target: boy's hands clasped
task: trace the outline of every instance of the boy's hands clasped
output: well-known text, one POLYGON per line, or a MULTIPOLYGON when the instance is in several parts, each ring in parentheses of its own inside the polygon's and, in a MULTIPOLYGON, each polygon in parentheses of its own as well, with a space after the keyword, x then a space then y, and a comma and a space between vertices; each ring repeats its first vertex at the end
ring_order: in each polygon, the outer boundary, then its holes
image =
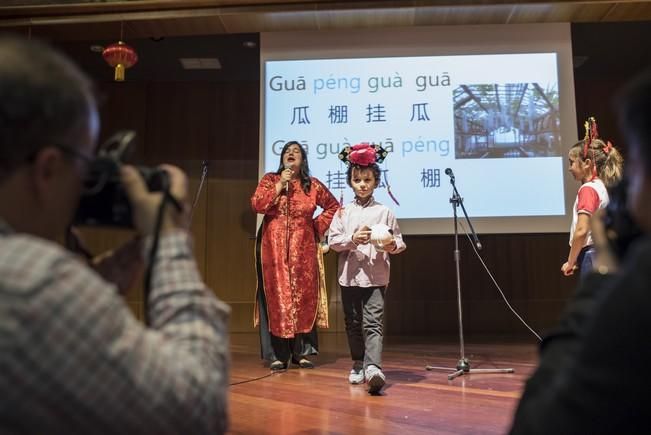
MULTIPOLYGON (((353 233, 352 238, 353 243, 357 245, 370 243, 372 230, 367 226, 365 225, 353 233)), ((383 248, 386 252, 392 252, 397 249, 397 244, 395 238, 392 238, 390 242, 384 245, 383 248)))
POLYGON ((395 238, 392 238, 390 242, 384 245, 384 250, 387 252, 392 252, 397 249, 397 244, 395 238))
POLYGON ((365 225, 359 229, 355 232, 353 233, 352 240, 355 244, 359 245, 360 244, 365 244, 369 243, 371 235, 371 229, 367 226, 365 225))

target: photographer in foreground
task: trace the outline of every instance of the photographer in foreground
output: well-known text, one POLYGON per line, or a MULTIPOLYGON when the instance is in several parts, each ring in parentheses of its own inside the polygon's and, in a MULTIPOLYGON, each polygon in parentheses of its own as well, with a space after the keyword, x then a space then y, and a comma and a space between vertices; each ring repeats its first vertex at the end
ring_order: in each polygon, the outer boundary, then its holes
MULTIPOLYGON (((0 433, 111 433, 184 434, 225 432, 227 424, 228 341, 226 327, 229 310, 203 283, 193 258, 183 212, 171 206, 165 207, 160 224, 159 246, 153 265, 148 314, 151 326, 147 328, 136 320, 117 291, 117 285, 105 280, 74 255, 52 241, 60 239, 71 222, 80 197, 82 181, 94 154, 99 123, 96 104, 89 81, 67 58, 38 43, 0 36, 0 392, 0 433)), ((134 225, 143 238, 143 248, 148 254, 163 194, 149 192, 139 172, 133 167, 122 168, 121 179, 132 207, 134 225)), ((168 165, 169 194, 182 204, 188 189, 184 173, 168 165)))
POLYGON ((598 253, 594 273, 585 279, 570 302, 560 324, 541 344, 540 367, 528 381, 515 416, 511 434, 580 434, 648 433, 651 429, 647 408, 643 399, 651 387, 651 382, 647 372, 651 354, 651 240, 648 235, 651 230, 651 70, 627 87, 620 96, 618 108, 622 130, 626 135, 629 153, 625 171, 628 182, 626 207, 607 209, 608 223, 625 221, 626 208, 643 233, 626 248, 619 267, 609 245, 621 251, 619 242, 612 243, 614 231, 622 240, 631 226, 620 225, 604 226, 603 221, 595 219, 593 233, 598 253))

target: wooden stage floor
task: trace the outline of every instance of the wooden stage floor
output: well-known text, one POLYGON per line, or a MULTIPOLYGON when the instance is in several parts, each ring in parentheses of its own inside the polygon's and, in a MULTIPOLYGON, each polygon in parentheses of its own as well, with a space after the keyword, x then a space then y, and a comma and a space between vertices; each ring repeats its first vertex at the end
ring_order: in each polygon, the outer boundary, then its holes
POLYGON ((294 365, 284 372, 271 374, 259 359, 257 334, 232 334, 232 361, 230 395, 230 433, 235 434, 451 434, 503 434, 507 432, 516 405, 525 381, 534 369, 537 361, 537 344, 532 340, 465 340, 465 354, 474 369, 499 368, 514 368, 514 374, 495 374, 473 373, 448 381, 447 375, 453 371, 426 371, 426 365, 455 367, 460 356, 460 344, 452 338, 447 340, 386 338, 383 355, 387 385, 380 396, 369 396, 364 385, 350 385, 346 379, 351 366, 345 334, 324 334, 320 335, 321 353, 313 359, 316 369, 300 369, 294 365))

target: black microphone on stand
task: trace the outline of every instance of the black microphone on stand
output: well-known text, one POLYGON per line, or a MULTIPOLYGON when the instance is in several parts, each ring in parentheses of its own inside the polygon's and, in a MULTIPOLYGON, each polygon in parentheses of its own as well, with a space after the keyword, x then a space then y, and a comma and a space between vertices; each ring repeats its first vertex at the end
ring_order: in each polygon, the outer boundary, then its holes
POLYGON ((455 177, 451 168, 446 168, 445 170, 445 174, 451 177, 451 182, 453 182, 455 181, 455 177))
MULTIPOLYGON (((482 250, 482 245, 477 236, 472 225, 468 219, 470 225, 473 239, 477 250, 482 250)), ((450 181, 454 188, 456 193, 455 178, 454 174, 451 168, 446 168, 444 172, 450 177, 450 181)), ((459 203, 461 206, 463 211, 467 219, 467 215, 465 211, 462 200, 459 195, 459 203)))

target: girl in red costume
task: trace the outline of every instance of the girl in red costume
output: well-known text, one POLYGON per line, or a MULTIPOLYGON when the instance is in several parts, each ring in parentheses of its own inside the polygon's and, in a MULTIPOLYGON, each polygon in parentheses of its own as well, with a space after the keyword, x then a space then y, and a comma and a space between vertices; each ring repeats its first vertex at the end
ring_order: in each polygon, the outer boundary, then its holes
POLYGON ((573 218, 570 230, 570 249, 567 260, 561 267, 561 272, 566 276, 572 275, 577 268, 582 278, 591 271, 595 250, 590 229, 590 220, 596 211, 605 207, 609 201, 608 189, 614 185, 621 179, 623 168, 623 158, 610 142, 606 143, 599 139, 596 120, 591 116, 585 123, 586 134, 584 139, 572 146, 568 153, 569 163, 569 170, 574 179, 581 182, 573 208, 573 218))

